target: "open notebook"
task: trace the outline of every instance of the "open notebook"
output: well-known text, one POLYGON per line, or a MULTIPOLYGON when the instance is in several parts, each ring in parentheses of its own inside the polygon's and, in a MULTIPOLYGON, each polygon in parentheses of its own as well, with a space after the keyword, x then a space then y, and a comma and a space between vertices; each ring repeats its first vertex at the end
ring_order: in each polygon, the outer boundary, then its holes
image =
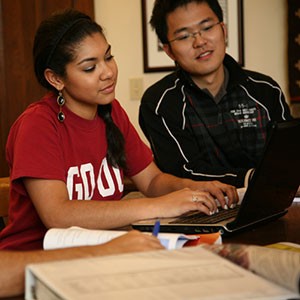
MULTIPOLYGON (((198 233, 206 233, 219 231, 223 234, 228 234, 245 229, 252 226, 278 218, 285 214, 288 208, 292 203, 295 195, 300 184, 300 119, 293 119, 295 120, 278 123, 273 123, 270 127, 270 131, 269 138, 266 144, 264 154, 254 173, 252 178, 246 191, 241 205, 234 210, 225 211, 225 213, 233 213, 221 221, 216 220, 210 222, 224 212, 222 211, 212 216, 203 215, 205 219, 198 218, 198 212, 191 213, 175 218, 161 219, 161 225, 160 230, 163 232, 177 232, 189 234, 198 233)), ((151 231, 155 220, 150 219, 131 224, 133 228, 143 231, 151 231)))

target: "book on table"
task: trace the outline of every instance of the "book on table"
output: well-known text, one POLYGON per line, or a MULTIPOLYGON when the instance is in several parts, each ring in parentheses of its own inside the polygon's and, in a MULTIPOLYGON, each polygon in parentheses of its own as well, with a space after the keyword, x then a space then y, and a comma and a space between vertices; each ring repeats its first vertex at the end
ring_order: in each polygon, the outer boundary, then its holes
MULTIPOLYGON (((74 226, 69 228, 51 228, 46 232, 43 243, 43 247, 45 250, 79 246, 94 245, 105 243, 128 232, 127 231, 105 230, 87 229, 74 226)), ((163 246, 167 249, 175 249, 187 246, 196 245, 204 243, 213 244, 218 244, 222 243, 222 239, 220 233, 187 235, 178 233, 159 233, 157 236, 163 246)), ((152 233, 143 233, 147 235, 152 233)))
POLYGON ((244 299, 273 299, 294 299, 299 298, 300 253, 296 251, 282 250, 259 246, 227 244, 200 245, 171 250, 162 250, 115 255, 33 264, 26 267, 26 293, 25 298, 29 300, 36 299, 48 300, 63 299, 81 300, 98 299, 104 300, 123 299, 140 299, 147 300, 162 299, 166 300, 189 299, 244 299))

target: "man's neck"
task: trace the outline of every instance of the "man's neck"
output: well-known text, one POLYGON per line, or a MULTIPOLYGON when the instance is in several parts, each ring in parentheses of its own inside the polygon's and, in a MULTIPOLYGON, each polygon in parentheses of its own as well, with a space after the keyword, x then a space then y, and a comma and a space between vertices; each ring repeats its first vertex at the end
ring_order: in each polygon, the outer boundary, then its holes
POLYGON ((197 86, 202 89, 207 89, 210 93, 211 95, 215 97, 218 93, 220 89, 223 84, 225 76, 224 73, 224 68, 222 65, 222 67, 217 70, 219 71, 203 76, 191 76, 192 79, 197 86))

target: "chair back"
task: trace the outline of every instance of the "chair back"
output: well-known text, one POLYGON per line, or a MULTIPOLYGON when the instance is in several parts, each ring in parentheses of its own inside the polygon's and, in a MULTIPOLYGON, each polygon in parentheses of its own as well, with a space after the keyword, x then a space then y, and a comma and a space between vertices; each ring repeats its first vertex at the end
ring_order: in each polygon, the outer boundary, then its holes
POLYGON ((9 197, 9 190, 10 182, 9 177, 1 177, 0 180, 0 230, 2 230, 5 226, 7 222, 8 215, 9 197))

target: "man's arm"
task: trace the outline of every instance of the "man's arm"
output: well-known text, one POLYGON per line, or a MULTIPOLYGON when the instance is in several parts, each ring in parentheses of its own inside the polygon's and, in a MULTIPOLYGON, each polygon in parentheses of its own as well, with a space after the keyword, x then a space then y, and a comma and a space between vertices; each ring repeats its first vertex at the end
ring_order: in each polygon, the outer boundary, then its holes
POLYGON ((16 251, 0 251, 0 297, 7 297, 19 295, 24 292, 24 272, 26 265, 33 263, 45 262, 48 261, 72 259, 113 254, 161 249, 163 248, 158 239, 151 235, 147 235, 134 230, 122 236, 102 245, 78 247, 44 251, 45 250, 28 251, 24 252, 16 251))

